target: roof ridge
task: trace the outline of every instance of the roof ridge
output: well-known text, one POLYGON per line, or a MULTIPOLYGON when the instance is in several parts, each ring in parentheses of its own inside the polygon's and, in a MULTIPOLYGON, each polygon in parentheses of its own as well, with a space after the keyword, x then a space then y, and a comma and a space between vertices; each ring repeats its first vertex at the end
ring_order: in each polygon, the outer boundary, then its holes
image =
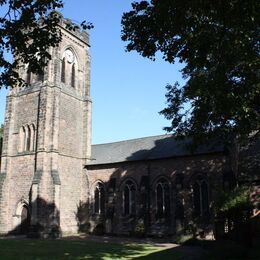
POLYGON ((158 135, 150 136, 142 137, 130 139, 118 141, 105 143, 97 144, 92 144, 92 146, 98 146, 111 144, 122 143, 132 141, 144 139, 146 139, 158 137, 169 137, 174 135, 172 134, 161 134, 163 135, 158 135))

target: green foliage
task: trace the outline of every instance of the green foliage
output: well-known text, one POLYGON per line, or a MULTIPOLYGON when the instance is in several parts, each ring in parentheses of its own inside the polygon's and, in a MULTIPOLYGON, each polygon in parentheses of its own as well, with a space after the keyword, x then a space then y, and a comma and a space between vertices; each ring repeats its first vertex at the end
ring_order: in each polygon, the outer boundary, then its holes
POLYGON ((178 236, 177 237, 175 241, 175 243, 180 244, 184 244, 188 241, 194 238, 195 237, 191 234, 182 234, 178 236))
POLYGON ((25 0, 2 0, 0 3, 1 8, 7 12, 0 18, 0 65, 2 69, 0 76, 0 86, 12 86, 18 83, 22 84, 23 83, 18 74, 17 71, 19 67, 25 64, 29 64, 31 72, 39 74, 42 73, 43 67, 47 65, 48 61, 51 57, 48 51, 49 47, 57 45, 61 39, 58 26, 59 21, 59 17, 55 11, 56 8, 60 8, 64 5, 62 0, 48 0, 44 1, 36 0, 29 1, 25 0), (14 61, 9 61, 6 56, 8 52, 11 56, 15 57, 14 61))
POLYGON ((219 199, 216 204, 216 208, 217 212, 227 213, 240 211, 243 210, 249 209, 251 204, 250 201, 250 192, 249 188, 244 187, 242 188, 238 188, 234 190, 229 192, 223 193, 220 195, 219 199))
POLYGON ((139 220, 134 229, 134 235, 138 237, 144 237, 145 235, 145 226, 143 220, 139 220))
POLYGON ((226 137, 231 135, 238 136, 242 139, 247 137, 254 130, 260 131, 260 88, 258 71, 260 63, 259 55, 260 51, 259 38, 259 13, 260 2, 240 0, 216 1, 151 0, 132 3, 132 10, 124 14, 122 18, 122 39, 128 42, 127 51, 136 51, 146 58, 155 59, 156 52, 161 52, 167 62, 173 63, 177 60, 183 63, 182 73, 187 82, 182 86, 178 84, 167 86, 167 107, 160 112, 171 121, 171 125, 164 128, 168 131, 173 131, 180 136, 194 136, 200 139, 213 136, 219 136, 226 137))
MULTIPOLYGON (((1 69, 0 78, 0 88, 3 86, 13 86, 17 84, 24 84, 23 80, 19 77, 18 72, 19 67, 25 64, 29 64, 29 70, 33 73, 42 74, 43 69, 51 58, 49 51, 50 47, 54 47, 58 45, 61 40, 61 33, 58 25, 60 21, 61 15, 55 10, 63 7, 63 0, 0 0, 0 6, 3 10, 4 15, 0 19, 0 65, 1 69), (14 59, 11 62, 7 54, 11 55, 14 59)), ((93 27, 92 24, 83 21, 80 26, 84 29, 88 29, 93 27)), ((68 24, 68 29, 75 30, 80 27, 79 26, 71 24, 68 24)))

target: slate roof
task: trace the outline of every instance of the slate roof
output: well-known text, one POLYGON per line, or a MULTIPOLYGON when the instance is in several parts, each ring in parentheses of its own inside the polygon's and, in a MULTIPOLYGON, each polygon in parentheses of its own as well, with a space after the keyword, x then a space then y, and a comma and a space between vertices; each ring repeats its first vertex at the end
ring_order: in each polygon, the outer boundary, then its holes
POLYGON ((191 143, 191 139, 178 140, 174 139, 173 135, 161 135, 157 136, 154 136, 135 139, 111 143, 92 145, 92 160, 86 165, 94 165, 109 164, 130 161, 150 160, 174 157, 203 154, 210 153, 223 152, 224 150, 223 145, 219 144, 215 145, 200 145, 192 154, 191 149, 186 146, 191 143))

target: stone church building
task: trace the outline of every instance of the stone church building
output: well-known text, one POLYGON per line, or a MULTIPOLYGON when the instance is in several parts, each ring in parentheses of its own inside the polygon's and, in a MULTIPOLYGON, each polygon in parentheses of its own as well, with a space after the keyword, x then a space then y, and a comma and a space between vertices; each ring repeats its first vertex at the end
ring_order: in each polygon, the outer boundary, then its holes
POLYGON ((65 25, 70 21, 63 19, 60 23, 63 39, 58 47, 50 49, 52 57, 43 75, 32 75, 25 64, 19 72, 29 86, 25 87, 13 87, 7 97, 0 177, 0 234, 19 233, 37 233, 42 236, 65 235, 85 232, 134 235, 140 233, 151 235, 174 235, 196 222, 198 226, 209 232, 212 228, 213 203, 220 190, 227 189, 232 182, 232 175, 230 157, 222 145, 200 146, 192 154, 188 147, 192 140, 176 141, 172 135, 155 136, 106 144, 91 145, 91 113, 90 80, 90 53, 89 36, 85 31, 69 31, 65 25))

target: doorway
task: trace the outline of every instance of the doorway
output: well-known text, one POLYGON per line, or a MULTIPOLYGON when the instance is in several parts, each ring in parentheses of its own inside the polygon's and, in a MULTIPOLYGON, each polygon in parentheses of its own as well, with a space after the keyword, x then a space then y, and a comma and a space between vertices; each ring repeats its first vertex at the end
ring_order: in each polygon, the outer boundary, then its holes
POLYGON ((27 206, 28 205, 24 205, 22 206, 21 215, 20 232, 22 234, 27 234, 29 230, 30 224, 30 215, 29 210, 27 206))

